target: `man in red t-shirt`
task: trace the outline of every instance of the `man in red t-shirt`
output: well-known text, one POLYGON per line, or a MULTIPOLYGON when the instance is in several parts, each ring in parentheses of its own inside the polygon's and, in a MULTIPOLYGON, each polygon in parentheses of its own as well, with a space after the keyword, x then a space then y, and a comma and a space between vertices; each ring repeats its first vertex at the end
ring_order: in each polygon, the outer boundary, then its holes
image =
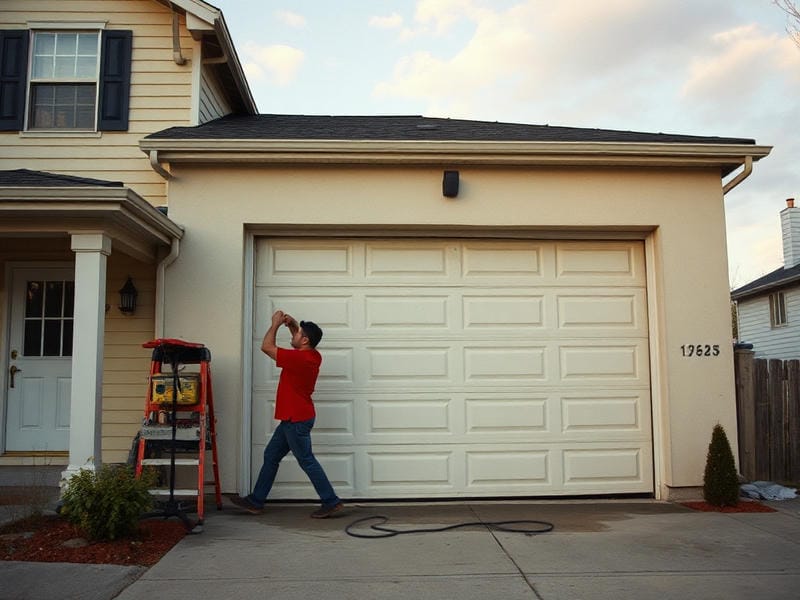
POLYGON ((313 454, 310 434, 315 420, 315 411, 312 398, 322 359, 316 347, 322 337, 322 330, 312 321, 298 322, 292 317, 279 310, 273 314, 271 324, 262 341, 261 350, 275 361, 281 372, 276 395, 275 419, 280 421, 264 451, 264 461, 252 493, 245 497, 239 496, 232 498, 232 502, 253 514, 261 513, 273 483, 281 460, 291 451, 301 467, 309 478, 321 500, 322 506, 310 515, 314 518, 327 518, 344 506, 334 491, 322 467, 313 454), (276 334, 281 325, 286 325, 292 334, 291 349, 279 348, 276 344, 276 334))

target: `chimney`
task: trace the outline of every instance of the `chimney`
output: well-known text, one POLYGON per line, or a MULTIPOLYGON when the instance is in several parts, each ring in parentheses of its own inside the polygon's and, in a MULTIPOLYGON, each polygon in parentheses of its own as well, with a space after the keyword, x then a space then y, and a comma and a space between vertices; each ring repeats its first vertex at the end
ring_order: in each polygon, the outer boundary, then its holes
POLYGON ((784 268, 789 269, 800 264, 800 208, 795 208, 795 199, 791 198, 786 200, 787 207, 780 212, 782 229, 784 264, 784 268))

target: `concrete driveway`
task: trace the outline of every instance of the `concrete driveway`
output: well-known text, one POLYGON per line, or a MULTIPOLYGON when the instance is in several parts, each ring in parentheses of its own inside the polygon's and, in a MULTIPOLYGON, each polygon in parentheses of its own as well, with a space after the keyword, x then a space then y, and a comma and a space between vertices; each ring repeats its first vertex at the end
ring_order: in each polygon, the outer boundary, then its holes
POLYGON ((313 507, 302 505, 270 505, 262 515, 252 516, 227 505, 223 512, 208 511, 204 533, 189 536, 118 596, 119 600, 223 598, 227 600, 246 598, 295 599, 299 597, 343 599, 532 599, 555 600, 600 599, 678 599, 729 600, 761 598, 800 598, 800 500, 767 503, 781 510, 773 513, 702 513, 664 502, 599 500, 546 502, 475 502, 432 504, 351 504, 335 518, 314 521, 308 517, 313 507), (445 526, 467 521, 543 520, 554 524, 553 532, 537 535, 490 531, 483 527, 369 540, 350 537, 342 530, 354 520, 372 515, 386 515, 390 526, 403 529, 445 526))

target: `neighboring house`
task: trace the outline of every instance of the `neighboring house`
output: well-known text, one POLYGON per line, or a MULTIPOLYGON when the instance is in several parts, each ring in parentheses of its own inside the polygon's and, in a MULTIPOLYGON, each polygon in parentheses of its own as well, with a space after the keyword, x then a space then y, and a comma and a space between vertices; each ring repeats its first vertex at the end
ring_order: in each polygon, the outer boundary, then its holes
POLYGON ((794 199, 788 199, 786 208, 780 212, 782 230, 784 265, 779 268, 733 291, 730 297, 736 302, 738 325, 738 339, 744 343, 752 344, 757 358, 783 359, 800 359, 800 208, 794 206, 794 199))
MULTIPOLYGON (((769 149, 748 139, 612 131, 415 117, 332 117, 256 115, 220 14, 201 1, 176 2, 185 66, 172 60, 170 10, 154 2, 97 2, 96 15, 108 11, 109 28, 134 30, 130 122, 145 109, 174 120, 135 131, 140 155, 113 162, 129 145, 84 162, 70 158, 119 134, 93 131, 89 137, 54 136, 43 144, 28 132, 6 134, 1 168, 58 172, 62 187, 0 188, 0 256, 6 271, 2 339, 18 339, 29 281, 71 281, 65 276, 17 274, 17 266, 44 269, 52 260, 75 269, 74 358, 63 360, 71 377, 70 470, 89 460, 121 461, 141 416, 148 354, 139 345, 155 334, 205 343, 212 351, 221 471, 224 491, 244 491, 250 485, 271 428, 277 369, 257 351, 271 314, 277 307, 323 326, 323 368, 315 395, 318 411, 314 448, 342 496, 348 498, 416 498, 536 496, 638 493, 668 499, 700 485, 712 427, 721 422, 735 440, 736 420, 725 251, 724 193, 743 180, 769 149), (198 60, 206 46, 217 51, 218 91, 230 93, 229 116, 205 122, 192 107, 202 99, 198 60), (146 102, 134 102, 138 73, 159 59, 162 84, 186 77, 185 109, 159 109, 157 92, 146 102), (129 273, 140 289, 140 308, 132 318, 110 309, 129 273), (137 54, 144 32, 164 34, 162 41, 137 54), (135 4, 142 33, 122 19, 126 7, 135 4), (169 218, 145 206, 167 198, 169 218)), ((292 460, 284 462, 274 497, 311 499, 314 493, 292 460)), ((8 442, 17 399, 4 369, 5 452, 0 461, 17 459, 8 442)), ((30 17, 19 14, 6 28, 24 28, 30 17)), ((4 365, 27 357, 2 351, 4 365)), ((32 182, 48 175, 17 173, 32 182)))

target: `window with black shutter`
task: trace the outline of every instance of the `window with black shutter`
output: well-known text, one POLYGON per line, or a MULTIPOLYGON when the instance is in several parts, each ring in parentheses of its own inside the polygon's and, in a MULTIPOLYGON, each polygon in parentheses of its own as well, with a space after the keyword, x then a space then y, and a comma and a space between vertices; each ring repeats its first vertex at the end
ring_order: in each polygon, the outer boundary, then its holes
POLYGON ((120 30, 85 30, 74 31, 66 29, 43 30, 0 30, 0 130, 55 131, 123 131, 128 129, 128 118, 131 68, 132 32, 120 30))

